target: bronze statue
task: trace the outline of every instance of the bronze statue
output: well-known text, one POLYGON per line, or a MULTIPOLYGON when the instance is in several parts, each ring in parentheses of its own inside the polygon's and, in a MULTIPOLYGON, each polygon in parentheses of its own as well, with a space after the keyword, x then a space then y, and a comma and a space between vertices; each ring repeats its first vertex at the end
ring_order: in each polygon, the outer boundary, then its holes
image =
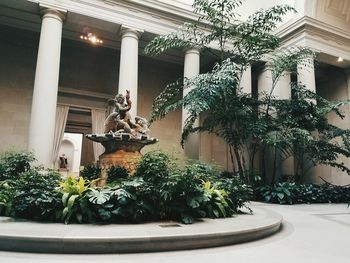
POLYGON ((135 122, 132 122, 130 112, 132 104, 130 97, 130 93, 127 89, 125 96, 121 94, 116 95, 115 98, 108 101, 109 105, 114 106, 114 110, 106 119, 104 123, 104 134, 88 134, 87 138, 95 142, 101 143, 105 147, 105 152, 101 155, 99 157, 98 165, 102 168, 101 179, 99 186, 104 186, 107 175, 107 170, 112 166, 121 166, 128 170, 131 174, 135 172, 138 161, 142 157, 141 150, 144 146, 156 143, 157 139, 149 136, 148 121, 144 118, 137 116, 135 118, 135 122))
POLYGON ((115 106, 114 110, 106 119, 104 125, 104 132, 107 133, 119 133, 119 134, 123 133, 130 134, 133 138, 139 137, 142 135, 148 135, 149 133, 148 125, 148 121, 144 118, 137 116, 135 118, 135 123, 131 121, 131 116, 129 112, 131 108, 132 104, 130 97, 130 91, 127 89, 125 97, 121 94, 116 95, 115 99, 109 101, 109 104, 115 106))

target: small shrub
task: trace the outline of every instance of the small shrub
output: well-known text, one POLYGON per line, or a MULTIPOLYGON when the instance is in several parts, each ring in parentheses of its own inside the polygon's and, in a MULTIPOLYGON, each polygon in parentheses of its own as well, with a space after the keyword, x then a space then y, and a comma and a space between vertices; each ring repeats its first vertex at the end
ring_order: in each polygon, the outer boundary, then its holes
POLYGON ((88 181, 94 180, 99 178, 101 172, 101 168, 96 164, 89 164, 84 167, 82 171, 80 171, 80 176, 81 176, 86 180, 90 180, 88 181))
POLYGON ((87 197, 86 193, 90 190, 89 186, 90 182, 83 179, 83 177, 76 178, 70 175, 65 181, 61 183, 61 188, 63 192, 62 198, 61 200, 63 205, 62 216, 62 220, 67 224, 72 221, 81 223, 84 222, 92 222, 93 217, 90 210, 88 206, 87 197))
POLYGON ((234 214, 233 205, 226 191, 222 189, 218 189, 217 186, 213 185, 212 186, 210 182, 205 182, 204 184, 203 182, 204 191, 204 195, 207 199, 204 205, 204 212, 205 210, 207 216, 211 218, 220 218, 232 216, 234 214))
POLYGON ((129 175, 128 171, 124 167, 118 166, 111 166, 107 171, 108 178, 107 179, 107 183, 111 183, 115 181, 117 181, 121 179, 126 179, 129 175))
POLYGON ((295 188, 295 183, 278 183, 277 185, 271 186, 268 185, 258 188, 258 195, 262 197, 265 202, 272 203, 288 204, 292 204, 295 199, 294 194, 292 190, 293 189, 295 188))
POLYGON ((340 202, 349 203, 350 201, 350 187, 334 186, 335 185, 325 184, 320 185, 312 184, 300 184, 284 182, 285 183, 279 183, 272 186, 263 186, 255 189, 256 197, 258 200, 262 200, 269 203, 290 204, 313 203, 342 203, 340 202))
POLYGON ((144 181, 156 184, 160 182, 169 175, 171 162, 168 155, 160 151, 153 151, 145 154, 140 161, 137 166, 135 176, 143 177, 144 181))
POLYGON ((252 200, 254 196, 254 192, 252 187, 251 186, 246 184, 236 176, 234 177, 221 177, 218 181, 218 186, 226 191, 228 195, 232 202, 232 206, 233 210, 237 213, 241 208, 245 208, 252 212, 252 211, 248 206, 247 204, 252 200))
MULTIPOLYGON (((103 189, 90 186, 99 175, 101 169, 95 165, 86 166, 81 175, 91 179, 69 177, 62 181, 59 174, 54 171, 46 171, 40 168, 30 166, 30 160, 26 161, 27 165, 18 165, 16 177, 0 182, 0 214, 46 221, 58 220, 66 223, 75 222, 82 223, 105 222, 141 222, 164 219, 173 220, 180 220, 186 224, 192 223, 196 218, 207 217, 228 217, 238 210, 238 206, 242 205, 246 197, 238 198, 247 189, 233 178, 220 178, 217 168, 200 162, 193 162, 181 168, 177 167, 165 153, 157 151, 145 154, 138 166, 135 176, 129 177, 125 169, 118 167, 112 167, 108 172, 109 177, 112 182, 122 178, 116 185, 110 184, 103 189)), ((18 155, 11 155, 16 159, 18 155)))
POLYGON ((11 184, 6 181, 0 181, 0 217, 1 215, 8 216, 12 216, 12 206, 13 198, 15 193, 15 189, 14 188, 11 184))
POLYGON ((60 174, 52 170, 47 170, 31 169, 22 173, 18 181, 14 184, 15 192, 13 197, 12 206, 13 212, 16 217, 29 218, 40 220, 55 220, 59 217, 59 213, 61 209, 61 194, 58 189, 61 179, 60 174))
POLYGON ((88 192, 87 196, 96 217, 97 221, 112 222, 139 222, 149 220, 153 214, 153 210, 146 204, 143 192, 144 192, 145 184, 142 180, 143 179, 135 178, 133 180, 126 182, 124 186, 110 189, 93 189, 88 192))
POLYGON ((14 180, 19 177, 21 173, 27 171, 31 168, 31 164, 35 159, 33 153, 25 151, 6 151, 0 155, 0 181, 2 181, 8 179, 14 179, 14 180))

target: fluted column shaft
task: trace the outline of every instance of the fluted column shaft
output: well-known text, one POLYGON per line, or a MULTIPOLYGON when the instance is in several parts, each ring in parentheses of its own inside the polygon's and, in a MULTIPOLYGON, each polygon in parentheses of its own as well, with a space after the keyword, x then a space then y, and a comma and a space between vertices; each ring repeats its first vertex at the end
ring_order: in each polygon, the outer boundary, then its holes
POLYGON ((60 60, 62 29, 64 13, 51 9, 42 9, 42 22, 37 60, 34 85, 29 132, 28 149, 34 152, 38 162, 49 168, 52 164, 52 151, 54 139, 55 122, 57 98, 60 60))
POLYGON ((133 119, 137 114, 137 108, 138 86, 138 46, 139 38, 142 33, 134 29, 126 28, 122 28, 121 33, 121 48, 120 57, 119 78, 118 93, 125 95, 126 90, 130 90, 131 97, 132 103, 132 107, 130 113, 133 119))
MULTIPOLYGON (((184 78, 190 79, 196 77, 200 72, 200 54, 199 50, 195 49, 191 49, 186 51, 185 55, 184 64, 184 78)), ((199 134, 191 134, 185 143, 184 148, 185 155, 190 158, 195 159, 199 159, 199 134)), ((184 108, 182 114, 182 128, 184 128, 185 122, 189 114, 184 108)), ((184 89, 183 96, 185 96, 190 91, 190 87, 184 89)), ((196 120, 195 126, 197 126, 200 120, 196 120)))
POLYGON ((251 94, 252 92, 252 81, 251 66, 248 66, 244 71, 242 74, 240 82, 240 88, 242 88, 242 92, 244 93, 251 94))

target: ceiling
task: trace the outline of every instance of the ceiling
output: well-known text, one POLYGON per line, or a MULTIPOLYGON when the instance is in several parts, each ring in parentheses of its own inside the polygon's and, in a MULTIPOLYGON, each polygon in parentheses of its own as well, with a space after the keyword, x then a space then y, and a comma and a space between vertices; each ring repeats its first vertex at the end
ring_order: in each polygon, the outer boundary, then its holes
MULTIPOLYGON (((68 12, 65 22, 64 21, 62 36, 64 39, 68 39, 89 44, 83 40, 80 39, 80 34, 93 33, 99 38, 103 40, 102 46, 114 49, 120 49, 120 31, 121 25, 87 16, 75 13, 68 12)), ((0 0, 0 25, 4 25, 36 32, 40 32, 41 22, 39 8, 38 4, 31 2, 20 0, 0 0)), ((160 56, 157 56, 155 59, 166 61, 173 63, 183 64, 184 53, 180 50, 172 50, 160 56)), ((146 56, 143 51, 148 42, 156 36, 148 32, 143 32, 139 42, 139 52, 141 56, 146 56)))

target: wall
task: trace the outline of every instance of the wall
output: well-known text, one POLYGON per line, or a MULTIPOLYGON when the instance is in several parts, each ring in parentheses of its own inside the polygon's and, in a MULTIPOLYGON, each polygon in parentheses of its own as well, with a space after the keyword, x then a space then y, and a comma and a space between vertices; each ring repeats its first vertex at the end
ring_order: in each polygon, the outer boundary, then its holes
POLYGON ((62 43, 61 57, 60 76, 59 80, 60 86, 84 90, 85 91, 100 92, 102 93, 113 94, 117 92, 119 66, 119 51, 111 49, 80 42, 68 40, 64 40, 62 43))
MULTIPOLYGON (((169 84, 175 81, 183 76, 183 65, 172 64, 154 60, 149 58, 144 57, 140 60, 139 69, 139 86, 138 109, 138 114, 149 119, 153 101, 158 94, 169 84)), ((177 111, 172 113, 162 120, 154 122, 150 128, 151 130, 151 136, 159 139, 159 143, 153 146, 149 146, 145 148, 145 151, 156 148, 160 148, 167 151, 181 153, 182 151, 180 146, 181 132, 181 111, 177 111)))
MULTIPOLYGON (((0 131, 2 135, 0 139, 0 150, 7 149, 13 145, 17 148, 26 148, 30 116, 31 103, 34 81, 38 41, 40 36, 36 33, 5 27, 0 27, 0 33, 3 38, 0 44, 0 91, 2 95, 0 99, 0 131)), ((106 101, 103 97, 83 96, 87 92, 101 93, 105 96, 114 97, 118 89, 119 55, 119 51, 100 47, 93 47, 87 44, 63 39, 62 46, 59 87, 74 89, 80 94, 59 93, 58 102, 77 106, 102 108, 106 106, 106 101)), ((149 118, 153 100, 167 84, 178 79, 183 73, 183 66, 164 62, 140 56, 139 61, 139 86, 138 115, 149 118)), ((158 145, 153 147, 160 148, 171 151, 181 151, 179 144, 181 129, 181 112, 178 111, 167 116, 164 120, 154 123, 151 128, 152 135, 160 140, 158 145)), ((86 123, 86 116, 74 116, 74 120, 79 122, 79 118, 86 123)), ((70 127, 71 131, 78 132, 74 127, 70 127)), ((90 157, 83 157, 84 161, 90 157)), ((86 148, 91 152, 91 147, 86 148)))
POLYGON ((13 30, 12 28, 0 26, 0 33, 1 37, 0 46, 0 125, 0 151, 5 150, 12 146, 18 149, 25 149, 27 146, 27 136, 29 127, 29 123, 32 95, 32 90, 34 82, 34 78, 38 40, 38 34, 31 32, 19 30, 13 30))
MULTIPOLYGON (((348 89, 347 76, 343 69, 338 68, 330 66, 326 66, 318 69, 316 73, 317 79, 316 86, 318 94, 323 97, 327 99, 332 101, 348 99, 349 98, 348 89)), ((322 182, 321 177, 335 184, 341 185, 350 184, 350 176, 343 172, 337 169, 330 167, 319 166, 315 170, 310 180, 314 182, 322 182)), ((343 106, 342 110, 346 117, 343 119, 341 119, 334 114, 330 114, 328 117, 331 123, 342 128, 349 128, 350 120, 350 115, 349 106, 343 106)), ((350 168, 350 162, 349 158, 342 158, 341 160, 350 168)))

